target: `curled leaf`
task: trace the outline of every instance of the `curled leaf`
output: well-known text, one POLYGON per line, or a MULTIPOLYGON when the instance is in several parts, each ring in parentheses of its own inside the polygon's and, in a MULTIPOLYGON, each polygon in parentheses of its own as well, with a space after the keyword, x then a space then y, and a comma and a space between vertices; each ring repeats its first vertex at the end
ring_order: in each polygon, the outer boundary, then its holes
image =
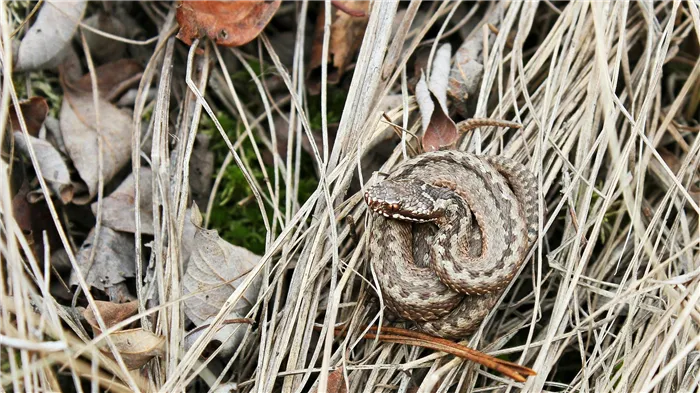
POLYGON ((425 152, 435 151, 445 148, 453 148, 458 138, 457 128, 455 123, 443 109, 440 105, 435 105, 438 101, 437 97, 428 90, 423 77, 416 86, 416 95, 423 119, 424 134, 422 140, 422 147, 425 152), (423 96, 419 99, 419 95, 423 96))

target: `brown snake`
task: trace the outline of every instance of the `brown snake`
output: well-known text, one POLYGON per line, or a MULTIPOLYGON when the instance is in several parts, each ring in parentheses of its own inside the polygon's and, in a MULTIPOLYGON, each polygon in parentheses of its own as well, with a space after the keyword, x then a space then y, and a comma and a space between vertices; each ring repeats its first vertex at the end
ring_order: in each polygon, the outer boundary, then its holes
POLYGON ((425 153, 402 163, 386 178, 366 191, 364 200, 375 213, 371 225, 370 258, 387 308, 398 316, 416 322, 424 332, 450 338, 459 338, 472 333, 494 306, 502 291, 509 283, 522 264, 537 235, 537 199, 535 177, 523 165, 502 156, 479 156, 464 152, 450 150, 425 153))

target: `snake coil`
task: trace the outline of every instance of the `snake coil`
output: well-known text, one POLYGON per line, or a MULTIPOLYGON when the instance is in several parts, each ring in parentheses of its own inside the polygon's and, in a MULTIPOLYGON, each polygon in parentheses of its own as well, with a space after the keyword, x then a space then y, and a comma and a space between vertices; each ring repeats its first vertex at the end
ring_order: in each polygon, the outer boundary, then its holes
POLYGON ((423 154, 402 163, 386 178, 366 191, 364 200, 375 214, 371 223, 370 258, 386 307, 400 317, 416 322, 420 329, 428 333, 448 338, 459 338, 472 333, 494 306, 503 290, 510 283, 537 237, 537 195, 534 175, 521 164, 501 156, 481 156, 459 151, 437 151, 423 154))

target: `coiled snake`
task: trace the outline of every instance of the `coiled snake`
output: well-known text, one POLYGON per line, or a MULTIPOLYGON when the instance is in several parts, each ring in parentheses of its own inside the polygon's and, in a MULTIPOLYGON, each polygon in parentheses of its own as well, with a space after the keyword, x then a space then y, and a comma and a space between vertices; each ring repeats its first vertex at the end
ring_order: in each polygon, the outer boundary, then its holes
POLYGON ((392 174, 366 191, 364 200, 375 214, 371 226, 370 257, 386 307, 402 318, 416 322, 421 330, 431 334, 449 338, 463 337, 473 332, 492 308, 523 262, 537 235, 537 200, 535 177, 523 165, 502 156, 479 156, 464 152, 449 150, 426 153, 401 163, 392 174))

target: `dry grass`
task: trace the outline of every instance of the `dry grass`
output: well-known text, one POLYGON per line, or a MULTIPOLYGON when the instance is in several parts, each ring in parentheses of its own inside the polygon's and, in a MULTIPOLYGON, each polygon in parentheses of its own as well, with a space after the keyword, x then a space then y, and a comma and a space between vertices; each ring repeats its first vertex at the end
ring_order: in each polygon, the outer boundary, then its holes
MULTIPOLYGON (((163 391, 214 390, 231 381, 243 392, 298 392, 326 386, 330 372, 342 365, 350 392, 393 391, 447 392, 540 391, 659 392, 697 391, 700 365, 700 274, 697 172, 699 161, 698 114, 700 60, 684 55, 697 50, 700 39, 700 13, 695 2, 534 4, 514 2, 504 6, 495 41, 488 49, 485 70, 474 116, 514 120, 525 126, 517 132, 486 128, 464 140, 463 149, 513 157, 528 165, 537 175, 540 187, 540 238, 525 267, 478 332, 466 342, 471 347, 527 365, 539 373, 520 384, 442 353, 357 338, 365 325, 384 323, 367 257, 366 209, 359 193, 346 193, 367 153, 382 140, 389 126, 375 109, 382 97, 407 91, 404 67, 430 27, 455 26, 456 20, 447 21, 456 3, 434 3, 430 18, 417 24, 403 18, 407 34, 389 38, 397 4, 383 1, 374 4, 332 151, 325 142, 313 154, 321 174, 317 190, 307 201, 296 201, 300 172, 296 140, 311 133, 304 93, 303 33, 297 36, 294 68, 283 68, 267 36, 259 37, 259 50, 270 55, 290 94, 291 109, 286 112, 291 124, 287 160, 278 156, 263 185, 247 175, 263 215, 268 233, 265 255, 213 322, 220 325, 256 274, 264 276, 263 293, 249 316, 257 319, 257 328, 248 328, 245 343, 228 359, 202 355, 215 330, 209 329, 187 352, 183 347, 184 324, 181 307, 181 266, 177 265, 184 216, 187 180, 186 175, 187 158, 170 167, 168 108, 172 85, 187 83, 178 130, 180 157, 188 157, 202 111, 213 119, 226 139, 209 104, 211 90, 223 91, 232 113, 246 125, 244 136, 278 151, 271 118, 278 103, 269 102, 264 81, 249 69, 251 81, 258 88, 267 113, 249 114, 227 76, 230 59, 247 56, 200 43, 189 51, 186 82, 171 74, 175 48, 172 13, 164 22, 158 45, 140 87, 158 86, 152 126, 154 189, 169 190, 165 196, 157 192, 155 203, 169 213, 155 218, 154 227, 170 228, 152 242, 160 307, 146 311, 142 300, 140 319, 155 332, 167 336, 167 356, 149 365, 145 374, 129 373, 119 359, 112 361, 94 349, 97 340, 85 336, 74 320, 49 294, 47 276, 39 261, 24 257, 28 244, 12 219, 6 162, 0 163, 3 268, 0 286, 3 387, 15 390, 59 390, 54 364, 77 379, 97 380, 119 392, 135 389, 163 391), (332 326, 343 323, 351 326, 348 337, 334 337, 332 326), (352 217, 361 236, 355 240, 347 218, 352 217), (195 59, 195 47, 205 52, 195 59)), ((393 122, 417 131, 415 103, 406 93, 403 104, 386 112, 393 122)), ((255 163, 242 158, 239 141, 228 141, 231 162, 247 170, 263 166, 259 151, 255 163)), ((10 78, 3 78, 0 119, 17 99, 10 78)), ((380 170, 386 172, 402 157, 402 144, 380 170)), ((3 24, 3 59, 9 58, 9 26, 3 24)), ((307 3, 298 4, 299 31, 304 31, 307 3)), ((139 119, 148 101, 141 93, 134 118, 139 119)), ((138 119, 134 128, 134 146, 142 139, 138 119)), ((328 141, 327 120, 323 118, 323 140, 328 141)), ((8 63, 3 60, 3 75, 11 75, 8 63)), ((375 178, 359 178, 364 185, 375 178)))

